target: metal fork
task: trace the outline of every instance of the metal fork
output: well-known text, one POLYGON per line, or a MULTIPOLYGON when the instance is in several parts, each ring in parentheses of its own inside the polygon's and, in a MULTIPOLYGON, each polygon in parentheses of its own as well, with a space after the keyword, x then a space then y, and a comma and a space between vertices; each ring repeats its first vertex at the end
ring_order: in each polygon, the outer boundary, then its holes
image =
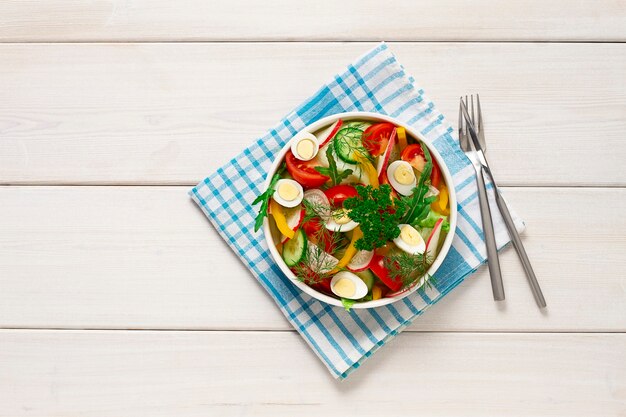
POLYGON ((461 98, 461 111, 466 122, 466 129, 464 138, 465 146, 472 145, 476 148, 476 153, 481 164, 481 171, 489 176, 492 183, 495 195, 495 199, 506 226, 513 245, 520 259, 526 274, 534 297, 537 304, 540 308, 546 308, 546 303, 540 287, 538 283, 532 267, 505 201, 500 193, 491 171, 484 153, 486 146, 480 101, 477 93, 477 121, 474 123, 474 103, 473 96, 471 96, 471 115, 467 112, 467 95, 464 103, 461 98), (470 142, 468 138, 467 132, 469 131, 470 142))
POLYGON ((494 300, 501 301, 505 299, 505 296, 498 254, 491 213, 488 201, 488 197, 484 179, 484 173, 488 168, 483 153, 476 150, 481 148, 477 136, 473 130, 473 96, 472 99, 472 117, 468 118, 466 106, 467 98, 466 96, 466 102, 461 98, 459 117, 459 139, 461 148, 471 162, 476 172, 476 178, 481 216, 486 248, 489 269, 494 300))

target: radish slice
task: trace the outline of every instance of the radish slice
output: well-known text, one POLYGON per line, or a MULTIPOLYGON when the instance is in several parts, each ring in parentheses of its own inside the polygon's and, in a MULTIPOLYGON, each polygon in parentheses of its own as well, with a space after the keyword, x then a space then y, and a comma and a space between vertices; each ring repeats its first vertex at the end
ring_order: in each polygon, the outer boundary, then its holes
POLYGON ((318 189, 311 189, 304 192, 303 199, 309 202, 316 208, 322 209, 323 213, 317 213, 325 222, 330 216, 331 210, 331 206, 329 201, 327 197, 324 192, 318 189))
POLYGON ((379 183, 382 182, 382 173, 386 172, 391 153, 395 144, 396 140, 396 128, 392 132, 386 149, 382 157, 378 159, 377 170, 379 179, 379 183))
POLYGON ((338 259, 324 251, 319 247, 315 244, 309 241, 307 246, 309 263, 309 268, 314 272, 322 274, 327 273, 331 271, 338 265, 339 261, 338 259))
POLYGON ((440 192, 437 188, 431 185, 429 185, 428 188, 429 188, 429 192, 426 193, 425 197, 436 196, 438 196, 440 192))
POLYGON ((321 148, 326 144, 332 140, 341 127, 343 123, 343 119, 339 119, 332 125, 328 128, 321 132, 316 136, 319 138, 326 138, 320 143, 319 147, 321 148))
POLYGON ((368 269, 371 263, 374 256, 374 251, 359 250, 353 257, 346 267, 353 272, 360 272, 368 269))
POLYGON ((321 166, 324 167, 329 167, 329 163, 327 153, 326 155, 327 148, 332 145, 323 145, 325 146, 321 147, 317 155, 314 160, 316 164, 321 166))
POLYGON ((426 254, 428 258, 434 260, 438 244, 443 222, 443 218, 437 219, 437 221, 426 243, 426 254))
MULTIPOLYGON (((301 226, 304 220, 305 215, 306 211, 302 206, 298 206, 292 209, 285 209, 285 215, 287 223, 290 229, 297 231, 301 226)), ((285 243, 289 238, 281 234, 281 243, 285 243)))

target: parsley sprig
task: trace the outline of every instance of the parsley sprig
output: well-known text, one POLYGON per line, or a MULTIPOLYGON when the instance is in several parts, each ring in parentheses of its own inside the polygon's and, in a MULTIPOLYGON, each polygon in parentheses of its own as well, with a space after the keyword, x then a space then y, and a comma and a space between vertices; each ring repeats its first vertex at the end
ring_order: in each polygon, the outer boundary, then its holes
POLYGON ((399 236, 400 230, 398 226, 404 212, 395 207, 391 195, 392 188, 387 184, 382 184, 378 189, 371 186, 356 186, 358 196, 347 199, 344 203, 344 208, 348 210, 348 215, 351 219, 360 224, 361 230, 364 236, 355 242, 355 247, 360 250, 373 250, 376 248, 384 246, 387 242, 399 236))
POLYGON ((255 225, 254 232, 258 231, 261 227, 263 223, 263 219, 267 217, 269 201, 273 194, 274 193, 276 184, 287 167, 283 164, 272 178, 267 190, 257 197, 252 203, 253 206, 259 203, 262 203, 257 216, 255 220, 255 225))
POLYGON ((315 170, 321 174, 329 177, 333 185, 337 185, 341 183, 342 180, 346 178, 353 173, 353 169, 347 169, 342 171, 338 170, 336 162, 334 158, 332 150, 332 146, 327 146, 326 155, 329 163, 329 167, 315 167, 315 170))
POLYGON ((424 151, 426 163, 415 188, 410 196, 404 196, 397 200, 393 200, 391 194, 392 188, 387 184, 382 184, 378 189, 371 186, 356 186, 358 196, 347 199, 344 203, 344 207, 349 210, 348 216, 354 221, 359 223, 364 236, 354 244, 358 250, 373 250, 384 245, 390 240, 397 238, 400 233, 399 224, 417 224, 427 216, 430 210, 430 205, 437 197, 425 197, 429 190, 430 178, 432 167, 432 159, 430 153, 425 145, 421 144, 424 151))

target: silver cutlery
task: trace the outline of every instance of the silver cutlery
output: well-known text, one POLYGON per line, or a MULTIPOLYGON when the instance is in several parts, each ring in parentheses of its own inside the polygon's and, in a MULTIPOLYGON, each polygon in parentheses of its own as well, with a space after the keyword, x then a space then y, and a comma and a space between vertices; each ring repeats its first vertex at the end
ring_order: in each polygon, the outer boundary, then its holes
POLYGON ((459 112, 459 139, 461 148, 471 162, 476 172, 476 178, 483 230, 485 242, 493 295, 494 300, 501 301, 505 299, 505 296, 498 254, 493 225, 483 173, 487 165, 483 154, 476 149, 479 149, 478 139, 476 135, 471 135, 473 127, 467 113, 463 100, 461 98, 461 108, 459 112))
MULTIPOLYGON (((532 267, 505 201, 500 193, 484 153, 486 149, 486 144, 479 96, 477 94, 476 106, 477 114, 474 118, 474 101, 472 94, 469 112, 467 95, 464 102, 461 97, 459 125, 459 135, 461 146, 466 154, 471 153, 474 160, 470 159, 477 172, 477 177, 482 177, 479 183, 479 191, 484 184, 485 175, 489 177, 493 185, 496 203, 506 225, 508 232, 525 272, 537 305, 541 308, 546 308, 546 303, 532 267), (465 151, 471 147, 473 151, 465 151)), ((496 300, 496 287, 494 287, 494 279, 492 274, 492 288, 496 300)), ((490 265, 492 259, 489 253, 489 244, 487 244, 488 252, 488 261, 490 265)), ((485 228, 485 216, 483 216, 483 227, 487 236, 487 228, 485 228)), ((500 288, 502 287, 501 275, 498 275, 500 288)), ((484 206, 481 198, 481 213, 484 206)), ((489 228, 493 235, 493 224, 489 228)), ((504 299, 504 294, 502 289, 502 299, 504 299)), ((499 274, 499 263, 497 261, 499 274)))

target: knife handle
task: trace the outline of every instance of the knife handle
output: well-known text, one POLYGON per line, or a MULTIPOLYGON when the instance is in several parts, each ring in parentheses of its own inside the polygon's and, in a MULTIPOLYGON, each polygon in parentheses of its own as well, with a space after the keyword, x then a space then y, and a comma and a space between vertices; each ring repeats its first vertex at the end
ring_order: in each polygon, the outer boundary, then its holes
POLYGON ((495 301, 503 301, 505 297, 500 266, 491 213, 488 200, 487 191, 484 180, 484 171, 482 167, 478 171, 476 177, 483 230, 487 255, 487 261, 490 274, 493 296, 495 301))
POLYGON ((534 297, 537 304, 540 308, 545 308, 547 305, 540 287, 529 259, 527 255, 519 234, 509 211, 506 202, 497 190, 495 190, 496 202, 505 223, 514 247, 519 257, 527 277, 534 297))

